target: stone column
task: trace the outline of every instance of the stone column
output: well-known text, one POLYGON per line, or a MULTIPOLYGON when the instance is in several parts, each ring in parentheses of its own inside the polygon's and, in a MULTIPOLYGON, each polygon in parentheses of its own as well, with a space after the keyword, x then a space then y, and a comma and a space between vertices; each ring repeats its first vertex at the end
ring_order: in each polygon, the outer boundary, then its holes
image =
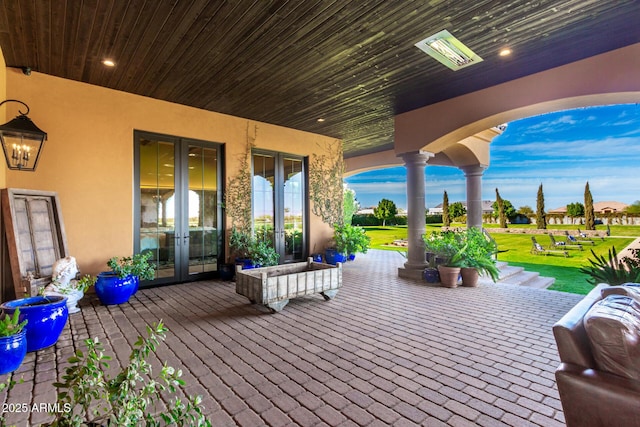
POLYGON ((398 273, 399 277, 416 278, 421 278, 422 272, 427 265, 426 261, 424 241, 422 237, 426 229, 425 212, 426 214, 425 195, 425 170, 428 160, 435 155, 432 153, 420 150, 421 151, 405 153, 400 156, 404 159, 407 175, 407 205, 408 245, 407 260, 403 268, 399 268, 398 273))
POLYGON ((482 228, 482 176, 486 167, 482 165, 474 165, 460 168, 464 171, 466 179, 466 191, 467 213, 467 227, 473 227, 482 228))

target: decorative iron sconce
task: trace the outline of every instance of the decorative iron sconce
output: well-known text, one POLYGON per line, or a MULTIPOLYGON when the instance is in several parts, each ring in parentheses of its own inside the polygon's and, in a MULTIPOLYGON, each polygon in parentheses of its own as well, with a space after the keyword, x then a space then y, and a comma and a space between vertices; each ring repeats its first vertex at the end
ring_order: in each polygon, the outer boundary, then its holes
POLYGON ((0 139, 6 160, 8 168, 12 170, 31 171, 35 171, 44 142, 47 138, 47 134, 36 126, 27 116, 30 110, 27 104, 22 101, 11 99, 0 102, 0 106, 8 102, 16 102, 22 104, 27 108, 27 112, 18 111, 20 115, 0 127, 0 139))

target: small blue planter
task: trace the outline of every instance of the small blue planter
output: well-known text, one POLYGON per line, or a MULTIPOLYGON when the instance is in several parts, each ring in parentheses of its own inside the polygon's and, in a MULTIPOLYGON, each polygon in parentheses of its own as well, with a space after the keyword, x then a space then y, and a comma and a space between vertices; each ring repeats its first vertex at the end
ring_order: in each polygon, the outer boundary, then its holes
POLYGON ((321 263, 323 259, 322 256, 323 255, 319 253, 315 253, 311 255, 314 262, 321 263))
POLYGON ((256 268, 258 268, 261 266, 258 264, 254 264, 252 260, 249 258, 236 258, 235 263, 236 261, 236 265, 242 265, 242 269, 244 270, 256 268))
POLYGON ((132 275, 127 276, 124 278, 119 278, 114 272, 103 272, 98 274, 97 280, 95 286, 96 294, 103 305, 115 305, 125 303, 129 300, 137 288, 136 281, 132 275))
POLYGON ((26 329, 23 329, 20 333, 6 337, 0 337, 0 376, 14 371, 19 368, 26 355, 27 350, 26 329))
POLYGON ((37 351, 50 346, 56 343, 68 319, 67 298, 63 296, 36 296, 5 302, 0 306, 6 314, 12 314, 18 307, 20 310, 20 321, 26 320, 29 322, 25 325, 27 345, 27 352, 37 351))
POLYGON ((338 262, 343 263, 345 262, 347 258, 345 255, 338 252, 334 249, 327 249, 325 252, 325 259, 328 264, 336 265, 338 262))

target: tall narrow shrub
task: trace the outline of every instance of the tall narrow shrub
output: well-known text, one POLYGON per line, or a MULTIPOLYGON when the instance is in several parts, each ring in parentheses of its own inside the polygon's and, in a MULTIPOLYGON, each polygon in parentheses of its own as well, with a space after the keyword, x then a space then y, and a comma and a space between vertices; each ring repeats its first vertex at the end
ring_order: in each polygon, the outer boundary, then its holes
POLYGON ((498 211, 499 223, 501 228, 507 228, 507 221, 506 217, 505 212, 504 202, 499 193, 498 189, 496 187, 496 202, 498 207, 498 211))
POLYGON ((450 221, 449 206, 448 195, 446 191, 444 191, 442 208, 443 210, 443 214, 442 218, 443 222, 443 226, 448 227, 450 226, 451 220, 450 221))
POLYGON ((590 230, 595 230, 595 215, 594 211, 592 194, 591 194, 588 181, 586 183, 584 195, 584 200, 585 222, 585 229, 590 230))
POLYGON ((543 188, 542 184, 540 184, 537 195, 537 202, 536 221, 537 229, 547 229, 546 214, 544 208, 544 199, 543 188))

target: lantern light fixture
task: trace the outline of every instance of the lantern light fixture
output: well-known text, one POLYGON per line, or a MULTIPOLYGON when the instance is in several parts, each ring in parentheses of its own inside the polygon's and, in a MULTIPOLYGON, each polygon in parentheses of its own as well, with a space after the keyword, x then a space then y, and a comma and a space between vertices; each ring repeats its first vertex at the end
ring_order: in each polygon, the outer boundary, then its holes
POLYGON ((0 102, 0 106, 8 102, 18 102, 26 107, 26 112, 18 111, 20 115, 0 127, 0 140, 4 153, 8 168, 12 170, 31 171, 35 171, 44 143, 47 138, 47 133, 36 126, 28 116, 30 110, 27 104, 22 101, 11 99, 0 102))

